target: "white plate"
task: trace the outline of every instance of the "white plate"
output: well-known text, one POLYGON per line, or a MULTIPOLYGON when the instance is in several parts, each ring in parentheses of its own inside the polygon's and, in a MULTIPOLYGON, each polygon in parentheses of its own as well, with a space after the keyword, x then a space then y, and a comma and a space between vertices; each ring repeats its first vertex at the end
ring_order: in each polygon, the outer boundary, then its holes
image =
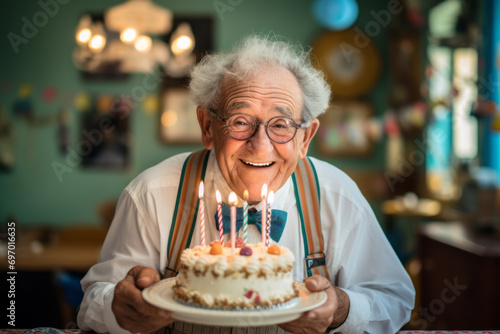
POLYGON ((304 290, 305 293, 300 293, 306 298, 300 298, 298 305, 286 309, 266 310, 247 310, 243 311, 233 310, 216 310, 194 307, 182 304, 175 300, 172 288, 175 283, 175 278, 169 278, 160 281, 142 291, 143 298, 152 305, 172 312, 172 316, 177 319, 186 322, 197 324, 220 326, 247 327, 264 326, 278 324, 288 322, 299 318, 304 312, 318 307, 324 303, 327 299, 327 294, 323 291, 314 293, 310 293, 301 282, 299 288, 304 290))

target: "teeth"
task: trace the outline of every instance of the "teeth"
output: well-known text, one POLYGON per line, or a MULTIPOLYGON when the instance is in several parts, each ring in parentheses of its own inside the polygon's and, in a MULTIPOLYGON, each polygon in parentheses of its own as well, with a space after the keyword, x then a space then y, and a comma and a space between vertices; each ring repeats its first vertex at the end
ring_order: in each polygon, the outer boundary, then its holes
POLYGON ((246 164, 251 166, 262 167, 269 166, 273 163, 272 162, 264 163, 259 163, 243 162, 246 164))

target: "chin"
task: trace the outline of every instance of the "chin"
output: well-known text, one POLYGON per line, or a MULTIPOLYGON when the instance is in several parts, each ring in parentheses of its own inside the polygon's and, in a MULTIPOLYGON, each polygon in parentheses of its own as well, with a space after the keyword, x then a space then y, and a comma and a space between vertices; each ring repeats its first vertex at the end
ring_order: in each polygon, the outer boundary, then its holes
POLYGON ((271 182, 258 182, 258 183, 254 181, 254 182, 249 183, 252 185, 248 187, 249 195, 249 200, 252 201, 261 201, 262 199, 262 186, 265 184, 263 183, 267 184, 268 188, 268 192, 272 190, 273 190, 275 193, 277 189, 273 186, 271 182))

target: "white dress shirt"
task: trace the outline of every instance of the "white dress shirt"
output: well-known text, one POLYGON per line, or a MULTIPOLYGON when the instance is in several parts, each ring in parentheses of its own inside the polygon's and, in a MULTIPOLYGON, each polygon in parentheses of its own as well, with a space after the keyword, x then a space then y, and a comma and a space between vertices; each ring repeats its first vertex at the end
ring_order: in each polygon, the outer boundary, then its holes
MULTIPOLYGON (((351 333, 394 333, 408 321, 414 302, 414 289, 410 279, 386 238, 371 208, 353 181, 339 169, 325 162, 312 158, 319 180, 321 191, 321 223, 326 256, 326 264, 332 284, 341 287, 350 297, 350 308, 347 320, 334 332, 351 333)), ((85 294, 78 316, 78 323, 81 329, 115 333, 125 332, 117 323, 111 308, 115 284, 124 278, 129 270, 136 265, 149 266, 162 274, 166 264, 167 247, 182 166, 189 153, 172 157, 145 171, 130 183, 120 196, 115 215, 101 252, 98 264, 94 265, 81 281, 85 294)), ((276 193, 272 208, 288 211, 287 222, 279 244, 292 250, 296 257, 296 263, 293 274, 295 280, 301 281, 306 277, 303 241, 291 177, 276 193)), ((214 218, 217 205, 214 192, 218 189, 226 202, 231 190, 222 176, 212 150, 209 158, 205 180, 205 218, 206 242, 219 239, 214 218)), ((248 229, 248 242, 260 243, 261 235, 253 224, 248 229)), ((191 242, 191 247, 200 244, 199 216, 191 242)), ((225 241, 229 241, 229 234, 225 234, 225 241)), ((239 207, 244 203, 239 197, 239 207)), ((261 203, 256 206, 259 211, 261 203)))

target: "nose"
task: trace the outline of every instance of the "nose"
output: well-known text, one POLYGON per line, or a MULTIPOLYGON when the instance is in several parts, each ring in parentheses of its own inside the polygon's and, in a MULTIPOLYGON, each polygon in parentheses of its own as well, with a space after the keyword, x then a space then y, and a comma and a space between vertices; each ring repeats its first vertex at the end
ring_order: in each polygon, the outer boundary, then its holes
POLYGON ((256 132, 248 141, 247 145, 253 152, 257 157, 261 158, 265 158, 273 151, 274 147, 272 142, 268 136, 266 132, 265 125, 263 124, 257 124, 257 128, 256 132))

